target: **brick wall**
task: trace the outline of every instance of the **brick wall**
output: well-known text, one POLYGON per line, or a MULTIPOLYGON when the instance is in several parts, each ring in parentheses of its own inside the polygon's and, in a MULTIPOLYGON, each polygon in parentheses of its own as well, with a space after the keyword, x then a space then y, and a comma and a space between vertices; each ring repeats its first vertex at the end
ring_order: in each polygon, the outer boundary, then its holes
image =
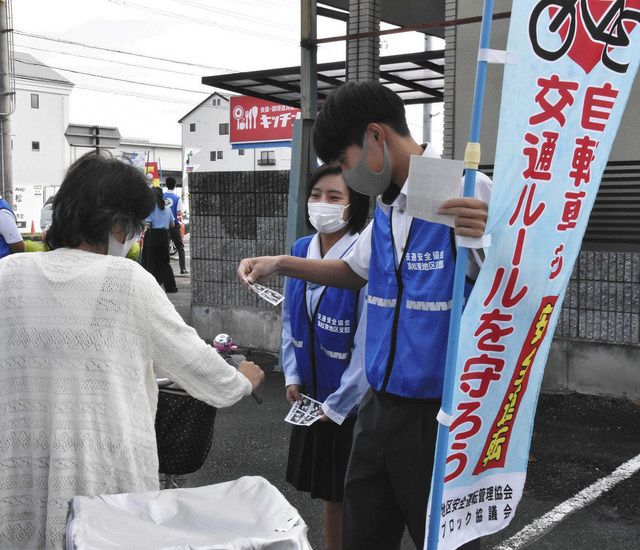
POLYGON ((577 261, 566 294, 562 312, 557 327, 556 336, 596 342, 635 345, 640 345, 640 253, 630 252, 596 251, 582 251, 577 261))
MULTIPOLYGON (((192 304, 215 306, 241 306, 264 309, 273 307, 240 285, 235 274, 238 263, 242 258, 263 255, 275 255, 284 253, 287 209, 289 171, 262 171, 258 172, 228 172, 194 173, 189 176, 191 213, 191 238, 192 304)), ((269 286, 281 292, 282 281, 275 278, 269 286)))

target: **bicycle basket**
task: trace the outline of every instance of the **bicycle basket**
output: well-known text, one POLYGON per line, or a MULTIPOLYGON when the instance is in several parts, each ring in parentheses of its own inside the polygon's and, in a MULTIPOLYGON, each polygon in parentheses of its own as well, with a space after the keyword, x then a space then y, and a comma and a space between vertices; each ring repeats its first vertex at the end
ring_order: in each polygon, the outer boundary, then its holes
POLYGON ((214 424, 217 409, 190 396, 181 390, 165 389, 160 389, 158 397, 158 405, 155 423, 160 473, 168 475, 183 475, 192 473, 201 468, 209 452, 212 443, 214 424))

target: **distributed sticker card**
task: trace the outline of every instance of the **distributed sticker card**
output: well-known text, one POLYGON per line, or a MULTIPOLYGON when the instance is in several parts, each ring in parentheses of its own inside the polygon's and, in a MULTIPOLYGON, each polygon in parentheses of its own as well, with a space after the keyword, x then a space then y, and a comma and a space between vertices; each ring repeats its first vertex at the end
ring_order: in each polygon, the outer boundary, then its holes
POLYGON ((254 283, 249 286, 261 298, 265 300, 274 306, 278 306, 284 299, 283 295, 274 290, 270 289, 259 284, 254 283))
POLYGON ((302 400, 294 403, 289 412, 285 418, 285 422, 300 426, 309 426, 318 421, 323 413, 321 406, 321 403, 301 393, 302 400))

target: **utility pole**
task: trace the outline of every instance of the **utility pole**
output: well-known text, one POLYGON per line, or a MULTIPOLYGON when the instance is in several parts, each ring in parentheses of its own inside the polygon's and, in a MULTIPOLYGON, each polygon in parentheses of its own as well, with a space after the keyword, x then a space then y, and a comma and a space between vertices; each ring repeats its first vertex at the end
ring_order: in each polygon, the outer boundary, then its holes
POLYGON ((15 104, 13 46, 13 35, 11 9, 11 0, 0 0, 0 125, 0 176, 2 180, 2 196, 9 204, 13 205, 12 143, 10 115, 14 112, 15 104))
POLYGON ((296 240, 306 233, 306 204, 305 197, 306 183, 310 175, 317 167, 316 157, 312 146, 312 131, 318 108, 317 95, 317 46, 315 42, 317 38, 317 0, 301 0, 301 119, 295 121, 294 127, 292 156, 289 186, 286 246, 285 252, 289 252, 290 248, 296 240))

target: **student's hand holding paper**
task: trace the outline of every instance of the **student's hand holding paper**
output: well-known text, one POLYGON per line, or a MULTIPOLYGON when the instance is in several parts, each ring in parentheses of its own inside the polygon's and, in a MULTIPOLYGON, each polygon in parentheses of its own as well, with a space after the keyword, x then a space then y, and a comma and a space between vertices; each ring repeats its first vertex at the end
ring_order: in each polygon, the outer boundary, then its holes
POLYGON ((237 275, 244 285, 248 287, 255 283, 263 282, 275 276, 278 272, 278 256, 264 256, 262 257, 246 258, 241 261, 237 270, 237 275))
POLYGON ((292 405, 296 402, 302 401, 301 390, 302 392, 302 386, 297 384, 291 384, 286 387, 286 398, 288 402, 292 405))
POLYGON ((455 234, 475 238, 482 237, 486 226, 488 211, 488 205, 482 201, 474 198, 466 197, 460 197, 445 201, 438 210, 439 215, 455 216, 455 234))

